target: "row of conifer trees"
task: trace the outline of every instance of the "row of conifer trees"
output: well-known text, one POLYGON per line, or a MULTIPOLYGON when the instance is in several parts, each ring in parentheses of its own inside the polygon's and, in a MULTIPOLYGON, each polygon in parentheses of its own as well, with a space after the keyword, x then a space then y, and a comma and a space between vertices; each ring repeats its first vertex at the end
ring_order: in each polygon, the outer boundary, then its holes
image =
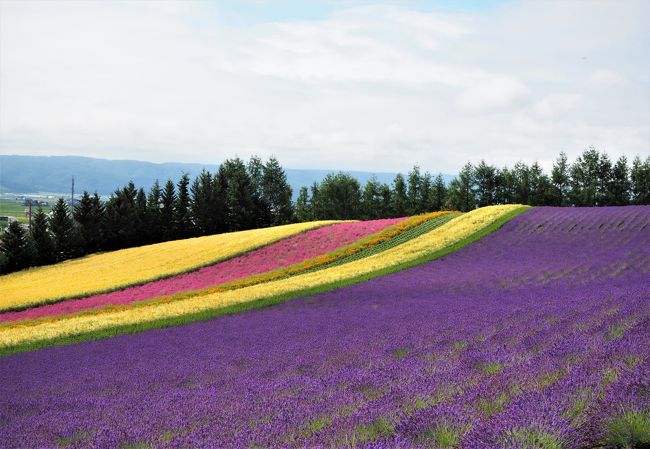
POLYGON ((48 264, 100 251, 111 250, 183 238, 278 225, 299 221, 326 219, 371 219, 396 217, 446 209, 466 211, 487 205, 517 203, 539 206, 597 206, 639 204, 650 204, 650 158, 635 158, 630 165, 624 156, 613 162, 606 155, 590 147, 571 164, 564 153, 557 158, 549 175, 545 174, 539 164, 516 163, 513 168, 498 168, 481 161, 478 165, 466 164, 455 178, 447 184, 442 175, 433 176, 415 166, 406 177, 398 173, 390 186, 372 178, 362 187, 357 179, 345 173, 333 173, 308 188, 301 187, 295 203, 283 168, 273 156, 266 162, 255 156, 246 163, 238 158, 225 160, 215 174, 204 170, 192 181, 186 173, 175 183, 170 179, 162 186, 156 181, 147 193, 132 182, 116 190, 105 202, 96 194, 85 193, 70 207, 61 197, 48 215, 40 209, 34 215, 29 229, 14 221, 2 235, 0 245, 0 272, 6 273, 31 266, 48 264))

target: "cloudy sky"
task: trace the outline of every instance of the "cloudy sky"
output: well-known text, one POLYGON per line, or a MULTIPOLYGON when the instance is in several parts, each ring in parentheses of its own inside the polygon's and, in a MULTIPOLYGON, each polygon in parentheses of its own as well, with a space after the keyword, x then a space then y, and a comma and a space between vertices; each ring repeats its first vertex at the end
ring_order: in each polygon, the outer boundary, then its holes
POLYGON ((537 161, 548 168, 562 149, 572 158, 591 145, 614 156, 650 155, 650 58, 648 53, 650 4, 647 0, 513 1, 406 1, 307 0, 153 1, 0 1, 0 150, 1 154, 76 155, 122 159, 215 163, 232 156, 276 155, 285 167, 387 171, 408 170, 414 163, 433 172, 455 173, 464 162, 485 160, 498 165, 537 161))

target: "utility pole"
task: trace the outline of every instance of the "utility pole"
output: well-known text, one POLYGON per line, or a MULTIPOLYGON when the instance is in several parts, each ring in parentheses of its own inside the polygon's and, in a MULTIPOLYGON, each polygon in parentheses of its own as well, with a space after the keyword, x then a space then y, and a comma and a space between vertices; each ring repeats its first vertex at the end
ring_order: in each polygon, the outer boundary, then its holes
POLYGON ((75 183, 74 176, 72 176, 71 189, 71 207, 74 208, 74 185, 75 183))
POLYGON ((29 227, 31 230, 32 224, 32 200, 30 197, 29 202, 29 227))

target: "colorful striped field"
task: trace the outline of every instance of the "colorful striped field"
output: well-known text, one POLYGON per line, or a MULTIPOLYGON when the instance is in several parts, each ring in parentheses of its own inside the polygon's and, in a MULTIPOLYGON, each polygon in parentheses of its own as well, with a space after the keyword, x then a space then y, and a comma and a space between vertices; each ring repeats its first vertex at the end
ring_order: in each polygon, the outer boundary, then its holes
POLYGON ((21 312, 7 312, 5 323, 0 326, 0 350, 7 352, 51 344, 112 335, 117 333, 139 331, 154 327, 175 325, 246 308, 272 303, 299 296, 307 291, 321 291, 335 288, 421 263, 468 239, 477 238, 477 234, 495 224, 507 221, 511 216, 524 210, 521 206, 494 206, 463 214, 436 213, 403 221, 377 234, 331 254, 303 262, 289 272, 271 271, 270 276, 259 283, 259 275, 229 284, 172 295, 159 296, 152 299, 124 304, 112 304, 104 307, 79 310, 72 314, 39 315, 28 310, 21 312), (330 264, 331 261, 368 251, 375 246, 383 245, 383 251, 356 258, 341 264, 330 264), (422 233, 415 237, 411 231, 418 229, 422 233), (313 267, 320 264, 322 268, 314 272, 313 267))
MULTIPOLYGON (((180 315, 169 320, 168 325, 214 316, 213 306, 228 297, 243 309, 261 301, 278 305, 169 328, 0 357, 0 434, 4 448, 164 448, 302 449, 311 448, 408 449, 638 449, 650 445, 650 207, 578 208, 541 208, 495 207, 466 213, 394 247, 359 260, 234 290, 178 300, 127 311, 106 313, 111 319, 173 311, 170 307, 208 308, 203 316, 180 315), (287 293, 253 299, 270 287, 287 293)), ((30 349, 28 336, 66 325, 81 326, 57 342, 71 342, 83 335, 81 316, 24 329, 24 349, 30 349)), ((94 336, 118 333, 109 325, 94 336)), ((127 332, 148 328, 142 320, 127 332)), ((18 336, 20 327, 6 333, 18 336)))

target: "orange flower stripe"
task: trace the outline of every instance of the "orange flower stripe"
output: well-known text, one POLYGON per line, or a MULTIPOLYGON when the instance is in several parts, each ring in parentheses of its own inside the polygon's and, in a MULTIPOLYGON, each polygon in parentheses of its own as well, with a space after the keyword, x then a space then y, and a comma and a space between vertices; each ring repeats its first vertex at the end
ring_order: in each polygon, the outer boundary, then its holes
POLYGON ((457 214, 459 211, 439 211, 411 217, 399 223, 349 245, 331 252, 297 264, 274 271, 241 279, 209 288, 163 296, 130 304, 109 306, 102 308, 79 312, 71 315, 61 315, 7 323, 0 326, 0 332, 15 329, 34 326, 46 323, 51 323, 70 318, 72 316, 99 316, 105 314, 124 311, 132 309, 142 309, 190 298, 194 298, 227 291, 239 289, 295 275, 331 263, 382 243, 429 220, 450 214, 457 214))

